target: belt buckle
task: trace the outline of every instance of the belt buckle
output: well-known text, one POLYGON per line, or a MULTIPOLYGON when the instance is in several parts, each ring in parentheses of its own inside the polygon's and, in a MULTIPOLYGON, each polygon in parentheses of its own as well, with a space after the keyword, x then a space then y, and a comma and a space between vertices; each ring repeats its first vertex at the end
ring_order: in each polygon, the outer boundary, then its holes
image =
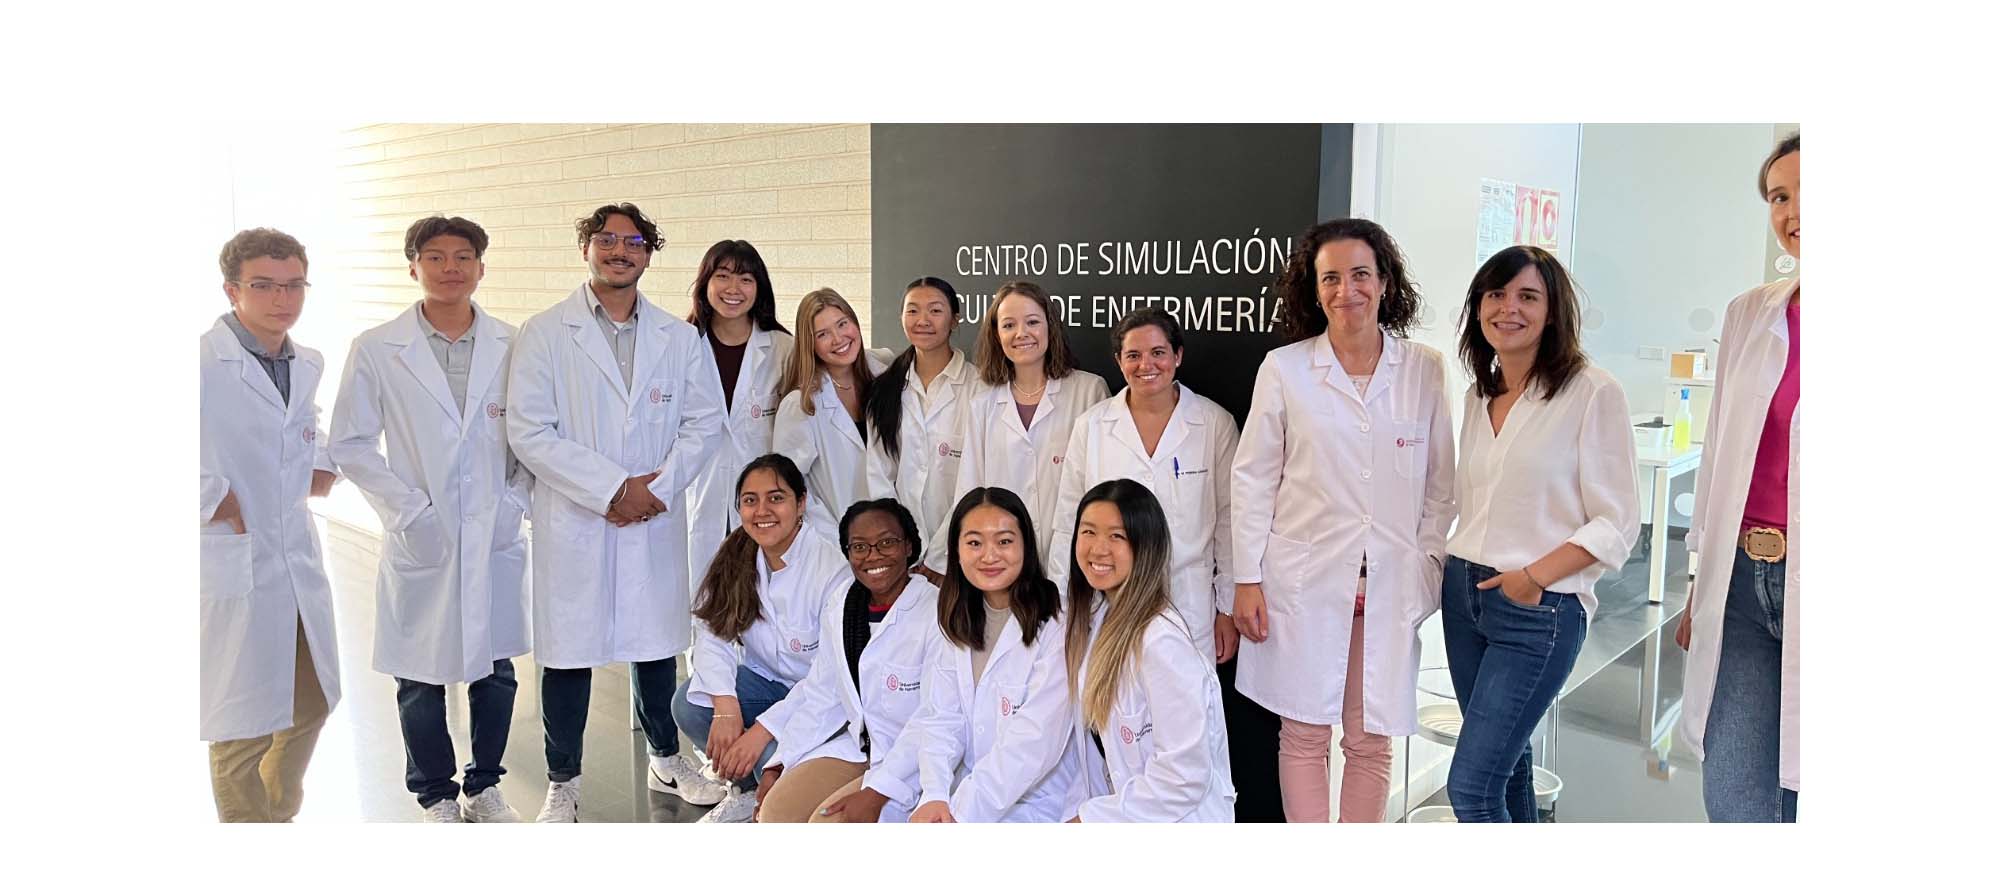
POLYGON ((1755 527, 1744 532, 1742 540, 1743 547, 1748 555, 1755 560, 1770 563, 1781 561, 1786 557, 1788 544, 1785 532, 1774 528, 1764 527, 1755 527))

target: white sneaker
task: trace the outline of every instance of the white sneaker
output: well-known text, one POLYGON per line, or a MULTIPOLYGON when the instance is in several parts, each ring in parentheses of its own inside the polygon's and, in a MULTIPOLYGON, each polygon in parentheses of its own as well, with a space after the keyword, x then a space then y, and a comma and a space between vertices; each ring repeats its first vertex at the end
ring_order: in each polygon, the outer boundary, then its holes
POLYGON ((754 791, 742 791, 731 785, 724 799, 697 822, 702 823, 743 823, 750 822, 757 805, 754 791))
POLYGON ((520 819, 518 812, 507 803, 498 788, 494 785, 469 799, 466 808, 466 821, 474 823, 519 823, 520 819))
POLYGON ((537 823, 573 823, 578 821, 578 810, 580 802, 580 776, 565 781, 550 783, 543 806, 536 819, 537 823))
POLYGON ((437 802, 424 809, 424 817, 426 822, 437 823, 461 823, 465 822, 464 814, 457 800, 448 798, 437 802))
POLYGON ((697 768, 680 754, 664 757, 651 757, 647 786, 653 791, 675 795, 694 805, 713 805, 725 799, 727 789, 707 767, 697 768))

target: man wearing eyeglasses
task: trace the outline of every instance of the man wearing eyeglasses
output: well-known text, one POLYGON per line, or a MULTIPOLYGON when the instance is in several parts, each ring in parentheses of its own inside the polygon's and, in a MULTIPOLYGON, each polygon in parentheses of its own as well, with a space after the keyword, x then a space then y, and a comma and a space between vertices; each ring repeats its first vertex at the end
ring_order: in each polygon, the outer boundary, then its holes
POLYGON ((720 380, 694 327, 648 301, 637 288, 654 252, 663 245, 658 229, 634 204, 608 204, 576 222, 577 242, 590 278, 561 303, 525 321, 515 344, 509 378, 506 433, 516 455, 535 477, 531 511, 533 619, 550 785, 538 822, 574 822, 580 803, 580 773, 592 668, 614 662, 629 662, 637 713, 652 755, 649 787, 707 805, 719 800, 723 791, 678 754, 678 733, 669 708, 676 683, 674 657, 688 647, 692 635, 686 560, 687 516, 679 501, 685 488, 718 447, 723 426, 720 380))
POLYGON ((301 809, 303 775, 327 715, 339 698, 338 663, 330 589, 306 498, 327 496, 335 480, 314 397, 325 364, 319 352, 293 343, 287 334, 300 315, 308 287, 306 253, 296 238, 267 227, 237 233, 221 250, 222 287, 232 307, 201 340, 201 737, 210 743, 211 779, 218 815, 224 822, 285 822, 301 809))
POLYGON ((515 329, 474 303, 489 237, 470 219, 437 215, 419 219, 406 232, 404 254, 424 296, 396 318, 361 334, 352 345, 334 409, 330 455, 381 516, 383 531, 377 586, 373 668, 395 678, 397 707, 406 753, 406 785, 430 822, 518 822, 499 785, 517 688, 512 659, 529 651, 527 608, 523 583, 526 552, 521 523, 533 481, 506 446, 506 366, 515 329), (446 715, 446 685, 465 684, 470 716, 471 753, 461 787, 446 715))

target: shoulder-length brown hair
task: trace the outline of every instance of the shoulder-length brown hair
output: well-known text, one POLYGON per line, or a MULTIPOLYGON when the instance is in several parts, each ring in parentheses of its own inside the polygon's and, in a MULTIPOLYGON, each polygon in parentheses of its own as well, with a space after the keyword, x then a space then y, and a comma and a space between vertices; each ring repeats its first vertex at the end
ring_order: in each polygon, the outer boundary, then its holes
POLYGON ((752 274, 757 287, 748 315, 754 327, 769 332, 789 332, 776 317, 775 303, 775 289, 762 256, 747 240, 721 240, 709 248, 701 261, 692 288, 692 302, 688 320, 703 337, 709 335, 716 311, 707 299, 706 286, 717 271, 725 268, 735 272, 752 274))
POLYGON ((817 357, 814 347, 813 320, 824 310, 830 307, 840 310, 856 327, 860 345, 854 365, 855 384, 861 398, 866 399, 872 379, 865 336, 859 336, 861 323, 854 309, 841 295, 831 288, 821 287, 807 294, 798 304, 793 335, 794 352, 786 369, 780 377, 777 392, 781 399, 795 389, 800 392, 802 412, 809 417, 816 414, 814 398, 825 370, 817 357))
MULTIPOLYGON (((695 596, 692 615, 720 639, 737 642, 763 615, 757 592, 757 545, 745 529, 739 527, 729 532, 709 564, 695 596)), ((751 460, 736 478, 735 491, 739 505, 744 482, 751 473, 761 470, 773 471, 794 494, 794 500, 800 507, 801 528, 805 517, 804 506, 807 493, 805 478, 792 460, 783 454, 770 453, 751 460)))
POLYGON ((1553 399, 1589 362, 1582 348, 1579 301, 1568 273, 1554 255, 1538 247, 1519 245, 1504 249, 1489 258, 1476 272, 1467 291, 1458 348, 1480 397, 1491 398, 1504 394, 1506 389, 1493 346, 1486 340, 1479 318, 1480 300, 1489 292, 1505 288, 1525 267, 1535 267, 1548 294, 1548 316, 1526 381, 1530 389, 1539 387, 1543 400, 1553 399))
POLYGON ((1341 240, 1360 240, 1371 247, 1384 288, 1378 302, 1377 320, 1381 328, 1398 338, 1407 338, 1409 329, 1417 323, 1422 297, 1398 245, 1383 227, 1368 219, 1340 218, 1314 225, 1298 238, 1275 284, 1284 305, 1273 324, 1287 342, 1295 342, 1320 335, 1327 329, 1328 319, 1319 304, 1315 260, 1322 245, 1341 240))
POLYGON ((1042 624, 1059 613, 1061 601, 1057 586, 1046 577, 1029 513, 1021 499, 1012 491, 999 487, 978 487, 967 492, 955 506, 948 529, 947 569, 939 588, 938 617, 943 632, 952 645, 974 650, 991 649, 991 642, 984 642, 984 603, 982 593, 965 577, 959 557, 958 545, 965 516, 980 506, 993 506, 1013 516, 1020 531, 1024 552, 1023 569, 1010 589, 1011 611, 1020 627, 1025 644, 1032 645, 1042 624))
POLYGON ((981 380, 988 385, 997 386, 1009 383, 1014 379, 1014 366, 1006 356, 998 336, 998 309, 1001 302, 1011 295, 1022 295, 1034 302, 1043 312, 1048 328, 1048 341, 1044 357, 1044 371, 1047 379, 1059 379, 1081 368, 1081 362, 1067 342, 1063 322, 1058 319, 1050 296, 1037 284, 1026 281, 1012 281, 1002 285, 996 291, 981 321, 976 342, 975 360, 981 380))

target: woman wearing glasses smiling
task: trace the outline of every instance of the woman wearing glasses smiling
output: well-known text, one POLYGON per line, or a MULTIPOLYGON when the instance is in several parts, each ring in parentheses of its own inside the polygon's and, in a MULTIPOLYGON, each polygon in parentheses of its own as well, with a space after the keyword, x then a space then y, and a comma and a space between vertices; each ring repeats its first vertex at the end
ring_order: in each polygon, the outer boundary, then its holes
POLYGON ((893 499, 874 499, 849 507, 839 524, 854 583, 836 590, 820 609, 820 647, 807 676, 789 696, 798 701, 759 788, 770 788, 760 807, 759 822, 906 822, 918 796, 917 746, 903 730, 921 702, 923 668, 941 651, 944 639, 935 620, 938 589, 925 578, 911 574, 922 548, 913 514, 893 499))

